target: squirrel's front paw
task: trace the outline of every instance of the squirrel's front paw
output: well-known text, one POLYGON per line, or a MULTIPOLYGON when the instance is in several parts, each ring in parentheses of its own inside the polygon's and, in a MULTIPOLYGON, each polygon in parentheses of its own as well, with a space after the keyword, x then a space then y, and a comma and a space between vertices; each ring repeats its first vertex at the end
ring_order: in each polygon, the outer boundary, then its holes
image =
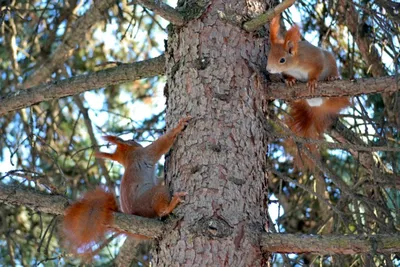
POLYGON ((178 124, 186 126, 188 123, 192 118, 190 115, 186 117, 180 119, 178 124))
POLYGON ((180 128, 178 129, 183 130, 185 126, 187 126, 189 122, 192 118, 191 116, 186 116, 188 117, 181 118, 178 123, 178 127, 176 128, 180 128))
POLYGON ((291 87, 295 85, 296 81, 296 79, 292 77, 287 77, 286 79, 285 77, 285 82, 288 87, 291 87))
POLYGON ((317 81, 315 80, 309 80, 307 83, 307 87, 310 93, 310 94, 314 94, 315 90, 317 87, 317 81))
POLYGON ((181 203, 185 201, 181 198, 187 195, 189 194, 186 192, 177 192, 173 194, 173 200, 178 201, 176 202, 181 203))

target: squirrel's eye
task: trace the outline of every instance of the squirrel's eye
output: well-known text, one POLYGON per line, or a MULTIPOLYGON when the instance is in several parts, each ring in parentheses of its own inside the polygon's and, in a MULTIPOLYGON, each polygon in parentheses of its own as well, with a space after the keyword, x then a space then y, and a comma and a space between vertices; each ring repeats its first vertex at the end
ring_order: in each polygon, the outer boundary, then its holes
POLYGON ((282 64, 285 63, 285 58, 281 58, 279 62, 282 64))

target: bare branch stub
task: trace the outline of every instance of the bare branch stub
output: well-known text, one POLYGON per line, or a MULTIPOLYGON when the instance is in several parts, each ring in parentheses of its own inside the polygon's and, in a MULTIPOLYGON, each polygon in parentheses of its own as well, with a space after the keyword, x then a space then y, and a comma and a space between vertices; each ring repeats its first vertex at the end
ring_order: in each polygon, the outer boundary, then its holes
POLYGON ((281 3, 273 8, 270 9, 266 12, 251 20, 244 23, 243 27, 246 31, 251 32, 252 32, 258 29, 264 25, 268 22, 272 20, 272 18, 280 14, 285 10, 294 4, 295 0, 286 0, 281 3))
POLYGON ((183 15, 178 11, 167 4, 161 1, 155 0, 138 0, 137 2, 141 4, 142 6, 151 10, 158 15, 169 21, 173 24, 179 26, 181 26, 185 24, 185 20, 183 15))

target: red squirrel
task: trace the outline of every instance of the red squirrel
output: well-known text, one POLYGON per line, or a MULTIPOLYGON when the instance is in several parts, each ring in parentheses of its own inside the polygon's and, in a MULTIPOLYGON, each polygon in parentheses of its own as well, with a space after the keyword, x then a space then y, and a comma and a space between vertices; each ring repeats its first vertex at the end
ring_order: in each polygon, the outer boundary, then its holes
MULTIPOLYGON (((183 202, 182 197, 186 195, 186 192, 176 192, 171 198, 168 186, 158 184, 155 174, 155 166, 161 156, 169 151, 179 133, 184 129, 191 117, 187 117, 181 119, 176 127, 172 129, 148 146, 144 147, 133 140, 125 141, 118 137, 114 136, 104 136, 103 138, 111 143, 116 144, 117 147, 114 153, 96 152, 96 157, 112 159, 118 162, 124 166, 125 170, 120 187, 120 201, 121 209, 123 213, 131 214, 151 218, 162 217, 170 214, 179 203, 183 202)), ((72 253, 77 254, 83 257, 91 256, 93 246, 104 239, 105 234, 110 228, 113 218, 112 213, 118 210, 117 203, 113 194, 101 188, 97 188, 96 190, 87 192, 83 198, 70 206, 65 210, 65 214, 62 226, 63 233, 66 245, 72 253)))
MULTIPOLYGON (((267 71, 271 73, 282 73, 288 86, 293 86, 297 80, 307 82, 307 86, 311 94, 313 94, 317 85, 317 81, 328 80, 328 81, 340 79, 340 77, 334 56, 330 52, 314 46, 306 41, 301 41, 301 34, 297 25, 293 25, 287 32, 283 40, 279 35, 280 23, 280 14, 272 19, 270 27, 270 33, 271 47, 268 56, 267 71)), ((348 97, 333 97, 331 98, 314 98, 303 100, 297 100, 290 103, 290 108, 289 115, 286 120, 287 125, 297 136, 316 139, 321 139, 324 132, 331 124, 333 118, 344 108, 350 105, 348 97)), ((296 167, 308 169, 313 166, 309 159, 302 153, 296 153, 295 162, 296 167)), ((318 157, 315 145, 308 144, 307 146, 314 155, 318 157)), ((289 150, 295 147, 293 142, 289 141, 286 146, 289 150)))

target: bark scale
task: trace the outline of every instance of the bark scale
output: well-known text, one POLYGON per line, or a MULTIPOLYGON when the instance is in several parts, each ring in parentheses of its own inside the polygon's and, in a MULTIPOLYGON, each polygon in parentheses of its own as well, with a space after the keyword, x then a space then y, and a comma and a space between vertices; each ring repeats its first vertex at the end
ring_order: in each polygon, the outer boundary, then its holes
MULTIPOLYGON (((250 66, 265 67, 265 39, 249 33, 241 29, 239 21, 245 16, 255 16, 267 11, 266 1, 218 0, 210 2, 207 10, 200 18, 192 20, 184 27, 173 29, 170 33, 166 55, 167 95, 167 129, 173 127, 181 117, 188 115, 194 117, 187 128, 177 140, 166 163, 167 170, 167 180, 173 192, 187 191, 186 201, 175 212, 181 219, 177 225, 161 239, 153 254, 155 266, 263 266, 267 261, 262 254, 258 233, 262 232, 266 217, 267 186, 264 170, 267 148, 261 119, 263 100, 262 88, 257 75, 250 66)), ((185 5, 190 6, 189 0, 185 5)))

